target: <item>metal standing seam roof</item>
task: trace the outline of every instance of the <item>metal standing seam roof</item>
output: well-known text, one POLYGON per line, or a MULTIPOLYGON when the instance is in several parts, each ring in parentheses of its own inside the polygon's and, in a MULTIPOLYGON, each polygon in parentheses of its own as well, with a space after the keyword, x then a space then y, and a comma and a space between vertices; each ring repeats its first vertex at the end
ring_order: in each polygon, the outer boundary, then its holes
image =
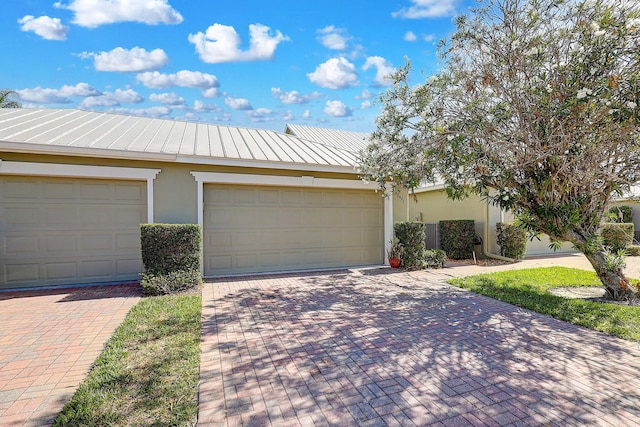
POLYGON ((60 153, 104 157, 161 159, 187 162, 191 159, 201 163, 215 163, 217 159, 241 160, 271 163, 299 164, 309 166, 331 166, 351 168, 356 164, 358 150, 350 150, 346 144, 338 143, 332 144, 295 135, 274 131, 191 122, 71 109, 21 109, 0 109, 0 150, 40 153, 60 153))
POLYGON ((285 132, 292 135, 329 146, 344 149, 352 152, 357 153, 366 148, 369 143, 370 133, 321 128, 294 124, 287 124, 285 132))

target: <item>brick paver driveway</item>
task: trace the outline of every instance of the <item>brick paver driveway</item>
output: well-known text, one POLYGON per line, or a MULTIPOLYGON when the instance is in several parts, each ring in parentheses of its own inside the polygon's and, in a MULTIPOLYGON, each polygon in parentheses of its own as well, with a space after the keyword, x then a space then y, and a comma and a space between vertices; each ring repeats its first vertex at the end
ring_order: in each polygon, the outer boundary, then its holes
POLYGON ((5 292, 0 293, 0 427, 50 426, 60 410, 71 397, 110 337, 131 309, 140 299, 141 291, 138 285, 115 285, 64 289, 5 292))
POLYGON ((640 351, 639 344, 617 339, 445 285, 445 270, 407 273, 380 269, 223 280, 207 284, 203 293, 203 327, 199 425, 231 426, 250 425, 295 426, 367 426, 372 425, 505 426, 629 426, 640 425, 640 351))

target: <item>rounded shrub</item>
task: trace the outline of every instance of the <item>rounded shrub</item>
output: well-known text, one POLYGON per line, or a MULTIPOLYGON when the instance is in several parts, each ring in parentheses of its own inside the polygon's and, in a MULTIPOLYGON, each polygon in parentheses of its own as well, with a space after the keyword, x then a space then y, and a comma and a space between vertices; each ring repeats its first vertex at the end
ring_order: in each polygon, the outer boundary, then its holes
POLYGON ((526 253, 526 248, 527 236, 525 230, 513 224, 500 222, 496 224, 496 234, 497 242, 500 248, 500 254, 505 257, 511 258, 517 260, 522 260, 526 253))

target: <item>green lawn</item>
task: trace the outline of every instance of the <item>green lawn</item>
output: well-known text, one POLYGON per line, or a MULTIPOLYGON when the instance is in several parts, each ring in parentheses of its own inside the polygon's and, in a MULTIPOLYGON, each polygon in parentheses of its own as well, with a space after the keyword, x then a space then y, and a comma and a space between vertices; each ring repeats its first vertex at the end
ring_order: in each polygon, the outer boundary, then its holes
POLYGON ((605 303, 579 299, 568 299, 550 294, 548 290, 555 287, 577 286, 602 286, 595 273, 583 270, 560 267, 550 267, 500 272, 450 280, 450 284, 484 295, 579 325, 629 340, 640 341, 640 306, 634 306, 605 303))
POLYGON ((197 296, 162 296, 143 299, 134 307, 109 341, 87 377, 59 415, 54 425, 59 426, 153 425, 160 426, 177 426, 194 425, 198 410, 197 397, 199 374, 199 349, 201 322, 201 298, 197 296))

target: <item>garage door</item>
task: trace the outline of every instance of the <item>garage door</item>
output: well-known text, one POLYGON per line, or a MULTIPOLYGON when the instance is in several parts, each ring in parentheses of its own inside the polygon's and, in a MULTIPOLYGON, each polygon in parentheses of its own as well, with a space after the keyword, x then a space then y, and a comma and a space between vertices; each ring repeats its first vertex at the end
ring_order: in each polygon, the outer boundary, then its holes
POLYGON ((204 188, 204 254, 205 276, 228 274, 264 272, 379 264, 383 262, 384 239, 383 218, 383 199, 373 191, 300 188, 292 187, 257 187, 207 184, 204 188))
POLYGON ((0 249, 2 253, 0 260, 1 288, 13 288, 133 280, 137 280, 142 269, 140 249, 139 224, 146 221, 146 182, 6 176, 0 176, 0 249))

